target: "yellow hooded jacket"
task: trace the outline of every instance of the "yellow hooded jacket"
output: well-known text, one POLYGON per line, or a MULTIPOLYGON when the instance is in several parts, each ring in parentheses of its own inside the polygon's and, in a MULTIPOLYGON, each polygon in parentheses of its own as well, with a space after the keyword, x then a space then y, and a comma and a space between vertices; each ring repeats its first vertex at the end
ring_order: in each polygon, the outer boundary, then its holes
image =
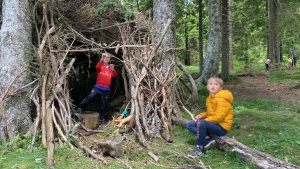
POLYGON ((228 131, 230 130, 232 126, 233 116, 233 111, 232 104, 234 99, 232 94, 230 91, 226 90, 221 90, 218 92, 213 96, 209 95, 206 100, 206 105, 207 111, 205 112, 199 113, 201 114, 203 119, 207 121, 220 124, 224 129, 228 131))

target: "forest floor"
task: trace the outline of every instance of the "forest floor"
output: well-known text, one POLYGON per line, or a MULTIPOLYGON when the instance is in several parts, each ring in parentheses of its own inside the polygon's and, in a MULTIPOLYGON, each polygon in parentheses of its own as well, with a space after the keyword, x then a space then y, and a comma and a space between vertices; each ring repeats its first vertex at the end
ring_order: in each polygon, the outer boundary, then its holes
POLYGON ((268 79, 269 72, 263 70, 263 71, 260 72, 256 74, 247 75, 243 76, 239 76, 240 81, 242 82, 233 82, 225 83, 224 88, 229 90, 233 93, 236 98, 256 98, 269 99, 281 101, 290 101, 294 103, 298 103, 300 96, 300 84, 298 81, 284 82, 280 82, 272 83, 274 82, 269 82, 268 79))

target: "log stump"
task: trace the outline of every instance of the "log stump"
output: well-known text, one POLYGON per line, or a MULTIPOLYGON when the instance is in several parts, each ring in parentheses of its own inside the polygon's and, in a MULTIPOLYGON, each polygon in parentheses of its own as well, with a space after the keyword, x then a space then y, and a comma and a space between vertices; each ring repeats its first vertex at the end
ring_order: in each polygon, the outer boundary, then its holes
POLYGON ((99 127, 100 123, 99 118, 99 114, 98 112, 90 111, 83 111, 83 112, 80 116, 79 120, 86 128, 93 129, 97 129, 99 127))

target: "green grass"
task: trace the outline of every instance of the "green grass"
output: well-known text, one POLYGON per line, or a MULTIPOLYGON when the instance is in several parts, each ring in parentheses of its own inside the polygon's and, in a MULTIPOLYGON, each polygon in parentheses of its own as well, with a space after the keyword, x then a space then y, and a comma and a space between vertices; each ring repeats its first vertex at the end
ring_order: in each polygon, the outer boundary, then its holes
POLYGON ((269 76, 269 80, 270 82, 274 82, 291 83, 297 81, 300 79, 300 69, 295 68, 297 69, 286 70, 276 71, 272 72, 269 76))
MULTIPOLYGON (((236 98, 233 106, 235 114, 232 130, 228 133, 227 137, 233 137, 240 142, 253 149, 266 153, 284 161, 285 159, 294 164, 300 166, 300 162, 298 158, 300 151, 300 140, 299 135, 300 129, 299 125, 300 115, 297 111, 299 107, 290 103, 278 102, 273 100, 255 99, 246 99, 236 98)), ((120 159, 124 161, 134 168, 156 169, 161 168, 167 168, 195 163, 203 163, 206 167, 228 169, 255 168, 253 166, 246 164, 233 152, 224 152, 214 147, 199 159, 189 159, 184 156, 195 146, 195 136, 190 133, 184 128, 180 126, 172 126, 172 135, 173 143, 169 143, 155 138, 148 148, 141 147, 135 140, 131 132, 126 135, 129 145, 126 149, 125 154, 120 159), (160 157, 160 161, 156 166, 148 155, 149 150, 160 157)), ((0 146, 0 168, 37 169, 47 168, 46 164, 47 150, 43 148, 39 144, 35 146, 32 152, 29 152, 26 147, 30 144, 30 140, 23 140, 18 142, 19 148, 12 148, 8 144, 0 146)), ((104 166, 102 163, 86 156, 80 149, 72 150, 64 146, 60 147, 60 145, 56 144, 55 155, 55 168, 59 169, 68 168, 126 168, 124 164, 108 157, 108 165, 104 166)), ((199 100, 204 104, 205 98, 199 100)), ((182 117, 189 118, 185 113, 182 117)), ((201 86, 200 90, 205 90, 201 86)))

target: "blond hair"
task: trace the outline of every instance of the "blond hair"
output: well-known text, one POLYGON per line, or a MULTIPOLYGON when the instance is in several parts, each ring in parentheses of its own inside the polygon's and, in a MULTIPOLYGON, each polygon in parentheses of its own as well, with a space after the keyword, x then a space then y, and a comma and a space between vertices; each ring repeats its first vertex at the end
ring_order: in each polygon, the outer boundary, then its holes
POLYGON ((215 77, 210 77, 207 82, 208 83, 211 81, 215 81, 216 82, 222 87, 223 87, 223 83, 224 83, 222 79, 218 77, 214 76, 215 77))

